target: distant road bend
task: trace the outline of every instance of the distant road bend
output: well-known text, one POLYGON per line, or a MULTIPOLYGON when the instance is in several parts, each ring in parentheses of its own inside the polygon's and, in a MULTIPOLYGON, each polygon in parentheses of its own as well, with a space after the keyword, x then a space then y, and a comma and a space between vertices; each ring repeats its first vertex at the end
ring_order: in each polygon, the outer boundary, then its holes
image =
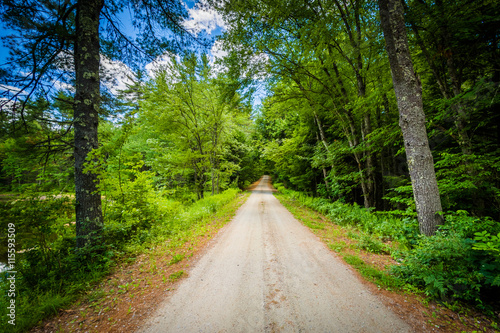
POLYGON ((411 328, 371 293, 342 261, 338 258, 313 234, 287 211, 273 195, 269 185, 269 176, 264 177, 234 218, 218 235, 215 243, 194 266, 187 277, 139 332, 342 332, 411 332, 411 328))

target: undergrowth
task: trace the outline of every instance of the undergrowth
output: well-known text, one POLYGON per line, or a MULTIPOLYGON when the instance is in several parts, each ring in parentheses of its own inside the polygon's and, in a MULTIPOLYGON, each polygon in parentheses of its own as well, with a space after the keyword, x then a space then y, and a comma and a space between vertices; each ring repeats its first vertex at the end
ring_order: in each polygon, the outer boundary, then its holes
POLYGON ((386 289, 396 289, 400 288, 405 284, 400 280, 393 276, 387 274, 369 265, 362 260, 358 257, 354 255, 344 255, 343 258, 348 264, 352 266, 366 279, 386 289))
MULTIPOLYGON (((172 248, 184 243, 195 229, 203 232, 204 225, 210 222, 215 213, 238 196, 239 190, 229 189, 220 194, 207 197, 187 206, 169 199, 154 190, 147 181, 143 181, 127 189, 127 197, 122 201, 120 197, 107 196, 105 200, 105 225, 103 234, 93 248, 75 249, 74 200, 70 197, 51 196, 42 197, 34 195, 21 197, 14 201, 0 202, 0 225, 4 231, 9 222, 15 221, 16 228, 17 250, 23 252, 16 255, 16 325, 12 326, 7 321, 7 308, 11 298, 7 294, 9 287, 6 272, 0 274, 0 317, 4 318, 0 323, 0 331, 11 332, 22 332, 32 327, 48 316, 57 314, 60 309, 66 307, 96 285, 118 265, 134 259, 137 254, 147 252, 161 242, 169 242, 172 248)), ((181 271, 169 277, 172 281, 179 278, 185 273, 181 271)), ((172 264, 183 259, 182 255, 173 255, 172 264)))
MULTIPOLYGON (((376 269, 371 267, 355 256, 349 255, 343 257, 347 262, 357 268, 360 273, 377 284, 391 286, 408 284, 423 291, 428 297, 444 302, 464 301, 473 304, 487 313, 500 306, 500 248, 497 235, 500 231, 500 223, 487 218, 480 218, 468 215, 465 211, 451 212, 444 215, 445 222, 434 236, 428 237, 421 236, 418 231, 418 222, 413 217, 399 217, 392 214, 374 212, 357 205, 351 205, 307 196, 302 193, 286 189, 280 184, 274 184, 282 197, 325 215, 332 223, 348 228, 354 228, 355 232, 347 232, 348 237, 356 239, 357 243, 355 247, 374 253, 389 253, 400 263, 390 268, 390 275, 382 272, 376 273, 376 269), (392 247, 387 246, 384 241, 391 241, 392 247)), ((342 254, 347 245, 341 241, 329 243, 329 248, 342 254)))

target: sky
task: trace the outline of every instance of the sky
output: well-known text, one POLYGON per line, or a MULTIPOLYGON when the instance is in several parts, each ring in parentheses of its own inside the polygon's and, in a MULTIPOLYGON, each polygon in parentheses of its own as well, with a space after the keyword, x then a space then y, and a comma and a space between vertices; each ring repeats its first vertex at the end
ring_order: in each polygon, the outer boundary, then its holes
MULTIPOLYGON (((183 1, 190 17, 184 22, 184 26, 190 31, 196 34, 200 33, 204 31, 209 38, 215 37, 223 33, 226 27, 221 15, 203 5, 205 4, 205 0, 201 0, 197 5, 193 0, 183 1)), ((115 73, 118 80, 117 88, 123 88, 124 84, 123 80, 126 80, 126 75, 131 70, 124 64, 119 62, 101 58, 103 66, 115 73)), ((135 32, 131 23, 132 15, 128 8, 118 16, 121 22, 122 32, 129 36, 135 36, 135 32)), ((4 67, 7 60, 9 50, 1 42, 0 47, 0 67, 4 67)), ((224 53, 221 49, 217 47, 221 43, 215 43, 209 51, 210 56, 223 57, 224 53)), ((0 21, 0 37, 6 36, 13 33, 13 31, 6 29, 4 25, 0 21)), ((153 64, 147 64, 146 69, 154 68, 153 64)), ((157 62, 161 63, 163 59, 158 59, 157 62)))
MULTIPOLYGON (((227 28, 222 16, 214 10, 210 9, 206 4, 206 0, 192 1, 194 0, 184 0, 184 4, 188 12, 189 18, 184 22, 184 26, 190 31, 196 34, 203 33, 209 38, 215 38, 223 33, 227 28)), ((131 74, 132 70, 122 62, 114 61, 101 57, 101 64, 115 79, 113 83, 102 82, 109 88, 109 91, 116 94, 120 90, 126 89, 126 83, 131 83, 127 76, 131 74)), ((123 33, 133 38, 136 33, 131 23, 132 17, 130 9, 125 9, 118 17, 121 22, 120 28, 123 33)), ((216 41, 208 51, 208 54, 214 62, 216 58, 222 58, 225 54, 221 47, 221 42, 216 41)), ((266 91, 261 87, 255 95, 254 93, 253 103, 254 107, 260 106, 262 100, 266 95, 266 91)), ((169 60, 161 57, 152 63, 147 64, 145 67, 146 71, 149 75, 153 75, 153 68, 164 62, 169 60)), ((0 68, 2 68, 6 62, 9 50, 0 43, 0 68)), ((13 33, 13 31, 6 29, 2 22, 0 22, 0 37, 8 35, 13 33)), ((68 86, 61 82, 55 82, 55 87, 64 89, 68 86)), ((5 86, 0 83, 0 91, 10 87, 5 86)))

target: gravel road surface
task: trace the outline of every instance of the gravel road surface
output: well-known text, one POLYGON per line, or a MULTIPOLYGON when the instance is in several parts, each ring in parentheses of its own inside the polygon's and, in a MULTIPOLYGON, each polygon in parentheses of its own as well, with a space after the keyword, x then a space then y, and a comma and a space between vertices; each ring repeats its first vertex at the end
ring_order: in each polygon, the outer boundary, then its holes
POLYGON ((343 262, 338 258, 313 234, 287 211, 273 195, 268 184, 270 177, 264 176, 245 204, 240 208, 235 217, 217 236, 214 243, 192 269, 173 295, 167 299, 141 332, 343 332, 411 332, 410 327, 399 318, 369 291, 343 262))

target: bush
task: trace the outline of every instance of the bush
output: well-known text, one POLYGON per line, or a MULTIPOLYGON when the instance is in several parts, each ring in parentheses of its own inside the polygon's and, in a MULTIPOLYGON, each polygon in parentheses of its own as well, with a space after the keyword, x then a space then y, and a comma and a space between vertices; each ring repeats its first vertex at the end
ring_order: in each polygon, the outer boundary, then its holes
POLYGON ((481 303, 485 295, 497 295, 500 290, 500 246, 499 239, 500 223, 494 221, 490 218, 469 216, 467 212, 461 211, 445 214, 445 224, 441 226, 435 236, 427 237, 419 235, 418 222, 410 215, 402 218, 386 212, 373 212, 360 206, 328 201, 327 199, 309 197, 299 192, 288 190, 277 184, 279 192, 307 207, 320 212, 338 225, 351 226, 363 232, 360 237, 358 247, 376 253, 386 252, 383 244, 370 235, 388 237, 399 242, 402 249, 396 253, 402 265, 392 267, 392 273, 405 282, 422 288, 428 296, 447 300, 456 299, 481 303))
POLYGON ((491 232, 500 231, 500 224, 488 218, 480 218, 468 216, 464 211, 447 215, 445 224, 440 227, 436 235, 429 237, 419 237, 418 245, 404 255, 402 266, 394 267, 393 272, 409 283, 422 287, 429 296, 444 299, 458 299, 480 303, 485 293, 493 294, 499 292, 498 277, 500 273, 500 260, 487 251, 478 251, 474 235, 485 229, 491 232))
POLYGON ((375 213, 370 210, 356 204, 352 205, 343 203, 338 201, 332 202, 324 198, 316 198, 307 196, 302 193, 283 188, 280 184, 276 184, 279 192, 307 207, 321 213, 339 225, 345 226, 349 225, 368 233, 391 238, 398 241, 404 245, 410 247, 416 244, 416 240, 419 232, 418 223, 415 218, 407 217, 402 219, 388 214, 383 214, 375 213))
POLYGON ((445 299, 452 298, 458 298, 468 300, 479 300, 480 293, 482 286, 482 276, 476 266, 477 259, 472 248, 472 240, 462 238, 456 233, 452 233, 438 232, 437 235, 430 237, 421 237, 419 244, 406 255, 401 266, 395 266, 392 271, 398 276, 407 282, 414 285, 424 288, 426 294, 432 297, 445 299))
MULTIPOLYGON (((8 223, 14 221, 16 225, 16 240, 24 251, 16 256, 16 287, 18 294, 16 308, 17 318, 15 331, 22 331, 32 326, 45 317, 58 311, 60 307, 69 304, 82 292, 87 290, 109 272, 114 263, 114 259, 119 253, 133 255, 137 249, 165 238, 171 238, 195 225, 206 222, 206 218, 228 203, 238 195, 239 190, 230 189, 220 194, 200 200, 188 207, 164 197, 152 187, 146 178, 138 177, 123 188, 123 194, 128 201, 119 201, 119 197, 107 196, 105 200, 112 200, 107 209, 103 234, 95 247, 75 249, 75 240, 74 215, 74 198, 54 196, 40 197, 34 196, 21 198, 13 202, 0 204, 0 225, 4 231, 8 223)), ((7 295, 8 286, 5 273, 0 275, 0 316, 6 317, 7 306, 10 299, 7 295)), ((4 321, 0 321, 0 331, 10 331, 10 326, 4 321)))

